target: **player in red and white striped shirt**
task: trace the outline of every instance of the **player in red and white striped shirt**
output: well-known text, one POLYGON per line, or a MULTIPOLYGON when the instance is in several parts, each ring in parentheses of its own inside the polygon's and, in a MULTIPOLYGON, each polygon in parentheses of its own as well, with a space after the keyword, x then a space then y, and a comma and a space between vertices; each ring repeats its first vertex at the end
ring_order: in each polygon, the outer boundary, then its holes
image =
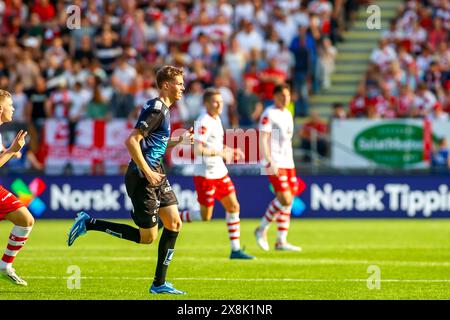
MULTIPOLYGON (((25 206, 10 192, 0 185, 0 220, 8 220, 12 222, 14 226, 9 236, 7 247, 0 261, 0 279, 4 279, 14 283, 14 284, 27 286, 27 282, 19 277, 12 266, 14 259, 26 242, 34 224, 34 218, 25 206)), ((7 161, 21 150, 25 143, 26 131, 20 130, 16 136, 10 147, 4 150, 0 154, 0 167, 4 165, 7 161)), ((11 94, 8 92, 0 89, 0 124, 12 121, 13 110, 14 111, 11 94)))
POLYGON ((239 215, 240 207, 236 195, 234 186, 229 176, 224 161, 230 162, 243 156, 242 151, 224 146, 224 131, 220 117, 223 107, 222 97, 219 91, 214 89, 207 89, 203 97, 203 101, 206 109, 199 117, 195 123, 194 131, 195 147, 195 164, 194 182, 198 197, 198 201, 200 205, 200 211, 193 211, 184 210, 180 212, 181 218, 183 222, 200 221, 200 220, 207 221, 211 219, 213 212, 215 199, 219 200, 225 208, 229 237, 231 244, 231 252, 230 259, 254 259, 254 257, 245 253, 240 246, 240 220, 239 215))
POLYGON ((255 230, 255 234, 258 244, 263 250, 268 251, 269 247, 267 239, 267 231, 271 222, 275 219, 278 226, 277 239, 275 247, 276 250, 300 251, 302 249, 287 242, 287 236, 289 228, 292 203, 295 196, 299 191, 300 186, 296 174, 293 158, 292 143, 292 139, 294 127, 292 114, 285 108, 290 102, 290 91, 288 86, 284 85, 277 85, 274 89, 274 105, 266 108, 261 117, 259 129, 260 129, 260 146, 264 164, 269 175, 269 181, 273 186, 277 197, 271 201, 259 227, 255 230))

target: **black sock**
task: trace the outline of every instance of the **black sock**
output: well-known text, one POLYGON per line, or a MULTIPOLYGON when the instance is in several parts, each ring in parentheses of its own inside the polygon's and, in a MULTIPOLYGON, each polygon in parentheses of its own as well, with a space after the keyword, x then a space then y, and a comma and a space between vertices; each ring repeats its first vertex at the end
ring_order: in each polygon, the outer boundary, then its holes
POLYGON ((158 231, 164 227, 162 220, 159 218, 158 219, 158 231))
POLYGON ((174 251, 174 248, 178 234, 178 232, 168 230, 168 229, 164 228, 159 242, 158 251, 158 258, 154 281, 153 283, 156 287, 164 284, 168 267, 172 259, 174 251))
POLYGON ((139 229, 133 227, 128 225, 122 224, 91 218, 90 220, 86 221, 86 230, 92 230, 104 232, 116 237, 129 240, 140 244, 140 234, 139 229))

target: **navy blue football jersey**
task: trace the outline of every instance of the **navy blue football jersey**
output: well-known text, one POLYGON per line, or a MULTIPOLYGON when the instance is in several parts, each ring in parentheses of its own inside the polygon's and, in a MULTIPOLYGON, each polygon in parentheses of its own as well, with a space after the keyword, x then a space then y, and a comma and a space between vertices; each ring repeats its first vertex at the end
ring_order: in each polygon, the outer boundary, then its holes
MULTIPOLYGON (((138 129, 145 138, 141 140, 140 144, 143 155, 147 163, 152 170, 160 173, 164 173, 162 162, 163 157, 167 148, 170 135, 170 117, 169 108, 158 98, 149 100, 143 107, 134 129, 138 129)), ((133 169, 139 171, 142 177, 142 174, 133 160, 131 160, 130 165, 133 169)))

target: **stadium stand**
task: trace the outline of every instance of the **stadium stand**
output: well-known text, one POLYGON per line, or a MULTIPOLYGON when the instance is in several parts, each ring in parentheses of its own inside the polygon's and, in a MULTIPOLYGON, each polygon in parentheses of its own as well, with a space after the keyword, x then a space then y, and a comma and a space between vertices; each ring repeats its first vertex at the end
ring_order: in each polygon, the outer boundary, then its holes
MULTIPOLYGON (((419 1, 386 1, 376 2, 383 8, 381 19, 383 27, 390 21, 391 28, 383 33, 367 28, 367 6, 375 2, 366 0, 281 0, 251 0, 99 1, 2 0, 0 4, 0 88, 13 91, 16 110, 16 121, 33 133, 29 152, 38 160, 31 167, 39 171, 45 166, 60 167, 55 171, 72 170, 70 164, 82 162, 88 149, 91 164, 106 161, 98 154, 108 152, 113 155, 120 153, 99 132, 106 130, 120 131, 134 121, 143 102, 155 96, 154 70, 165 64, 174 64, 187 70, 185 98, 172 109, 173 128, 188 127, 199 112, 200 96, 207 86, 219 87, 224 97, 225 109, 222 120, 227 127, 255 127, 262 108, 271 103, 270 87, 284 80, 292 85, 294 102, 291 108, 298 125, 303 124, 312 109, 325 121, 332 117, 332 103, 343 103, 347 116, 394 117, 419 116, 447 119, 450 108, 450 84, 449 80, 450 50, 448 44, 449 13, 448 2, 439 0, 419 1), (69 4, 80 9, 78 20, 72 16, 79 11, 67 11, 69 4)), ((299 132, 296 146, 301 145, 299 132)), ((120 167, 122 159, 115 162, 120 167)))

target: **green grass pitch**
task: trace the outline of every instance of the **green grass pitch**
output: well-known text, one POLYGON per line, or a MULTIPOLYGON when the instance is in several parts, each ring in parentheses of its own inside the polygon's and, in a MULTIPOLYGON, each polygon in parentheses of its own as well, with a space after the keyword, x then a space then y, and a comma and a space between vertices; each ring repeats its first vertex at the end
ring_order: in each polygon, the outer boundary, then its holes
MULTIPOLYGON (((292 220, 289 241, 304 248, 301 253, 272 251, 264 252, 258 248, 252 234, 258 220, 242 220, 241 240, 247 252, 258 257, 253 261, 229 261, 229 246, 225 222, 221 220, 185 224, 178 240, 174 256, 168 272, 168 280, 173 282, 177 288, 189 292, 185 296, 151 295, 148 290, 156 265, 157 243, 149 245, 139 245, 97 232, 91 232, 79 238, 70 249, 66 244, 66 235, 72 223, 68 220, 38 220, 27 244, 19 254, 14 265, 18 273, 29 283, 29 287, 18 287, 0 280, 0 299, 216 299, 221 300, 238 299, 279 300, 316 299, 450 299, 450 220, 331 220, 292 220), (80 289, 69 289, 77 283, 69 278, 74 273, 67 273, 69 266, 77 266, 81 272, 80 289), (380 280, 378 289, 372 273, 368 271, 379 268, 380 280)), ((11 226, 9 222, 3 221, 0 225, 0 248, 3 252, 11 226)), ((272 249, 275 238, 276 227, 272 225, 269 233, 272 249)))

